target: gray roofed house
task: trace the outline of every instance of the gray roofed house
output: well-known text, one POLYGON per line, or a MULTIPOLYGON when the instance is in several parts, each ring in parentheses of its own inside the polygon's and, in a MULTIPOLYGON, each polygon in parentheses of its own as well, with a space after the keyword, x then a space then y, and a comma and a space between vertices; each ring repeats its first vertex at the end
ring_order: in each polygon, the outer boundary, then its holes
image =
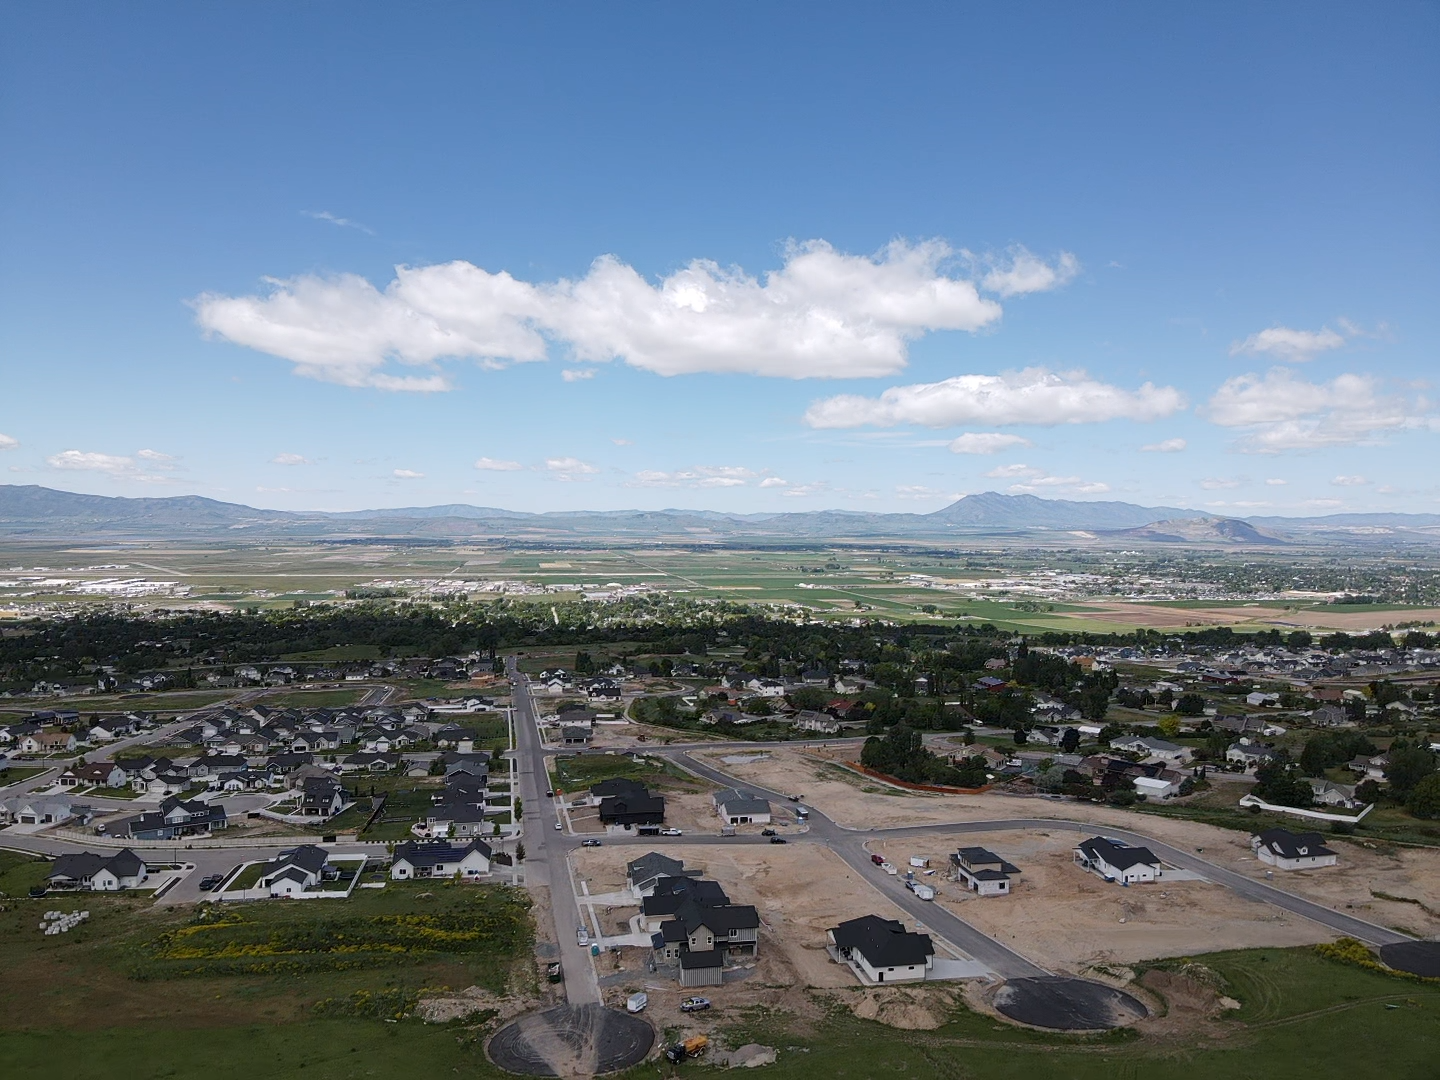
POLYGON ((771 808, 768 801, 735 788, 729 788, 714 794, 713 801, 717 814, 726 825, 752 824, 769 824, 771 820, 771 808))
POLYGON ((392 860, 390 877, 397 880, 451 877, 474 878, 489 872, 492 850, 483 840, 475 839, 462 846, 456 846, 445 843, 424 843, 411 841, 397 846, 392 860))
POLYGON ((1138 882, 1152 882, 1162 876, 1162 866, 1159 859, 1147 848, 1130 846, 1118 841, 1103 837, 1095 837, 1083 842, 1074 849, 1075 863, 1109 880, 1127 884, 1138 882))
POLYGON ((1319 832, 1293 833, 1285 829, 1277 828, 1264 831, 1252 837, 1251 845, 1260 861, 1284 870, 1309 869, 1336 865, 1338 858, 1337 853, 1325 845, 1323 836, 1319 832))
POLYGON ((710 906, 729 904, 729 897, 717 882, 691 877, 662 877, 656 881, 650 894, 642 898, 641 917, 648 922, 673 916, 687 899, 694 899, 699 903, 710 906))
POLYGON ((701 872, 697 870, 686 870, 682 861, 652 851, 627 864, 627 883, 634 894, 643 897, 653 891, 661 879, 682 877, 697 878, 701 872))
POLYGON ((907 931, 901 922, 868 915, 842 923, 827 931, 830 952, 833 958, 850 966, 862 983, 871 984, 922 981, 933 963, 934 945, 929 935, 907 931))
POLYGON ((1010 892, 1010 877, 1020 873, 1019 868, 1007 862, 993 852, 980 847, 963 847, 949 857, 956 880, 981 896, 1006 895, 1010 892))
POLYGON ((328 852, 316 845, 302 845, 292 849, 281 851, 275 859, 264 864, 255 888, 268 890, 271 896, 286 897, 310 891, 313 886, 324 880, 338 877, 338 870, 330 867, 328 852))
POLYGON ((117 853, 105 855, 87 852, 57 856, 47 879, 49 887, 104 891, 118 891, 137 887, 148 878, 148 867, 134 851, 127 848, 117 853))

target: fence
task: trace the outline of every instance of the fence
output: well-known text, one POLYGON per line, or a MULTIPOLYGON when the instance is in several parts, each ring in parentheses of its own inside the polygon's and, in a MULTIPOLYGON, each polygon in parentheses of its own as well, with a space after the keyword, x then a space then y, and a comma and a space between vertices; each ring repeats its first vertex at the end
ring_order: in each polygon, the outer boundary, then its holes
POLYGON ((1373 808, 1374 804, 1367 805, 1356 815, 1336 814, 1268 803, 1250 793, 1239 799, 1239 805, 1248 807, 1253 806, 1263 810, 1302 817, 1307 819, 1354 824, 1364 818, 1373 808))

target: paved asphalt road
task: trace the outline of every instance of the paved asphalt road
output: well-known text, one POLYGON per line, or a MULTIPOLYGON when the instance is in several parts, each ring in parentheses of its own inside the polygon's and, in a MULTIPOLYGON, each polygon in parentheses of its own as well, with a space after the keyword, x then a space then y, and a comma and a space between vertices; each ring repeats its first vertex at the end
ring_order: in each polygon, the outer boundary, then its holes
POLYGON ((565 856, 574 843, 555 827, 558 820, 555 799, 545 797, 548 784, 544 763, 545 753, 539 733, 527 678, 518 672, 513 658, 509 660, 513 691, 514 721, 518 775, 523 814, 522 821, 526 852, 526 882, 531 885, 548 884, 556 935, 564 976, 564 991, 570 1005, 602 1002, 596 975, 587 950, 577 944, 577 929, 583 924, 565 856))

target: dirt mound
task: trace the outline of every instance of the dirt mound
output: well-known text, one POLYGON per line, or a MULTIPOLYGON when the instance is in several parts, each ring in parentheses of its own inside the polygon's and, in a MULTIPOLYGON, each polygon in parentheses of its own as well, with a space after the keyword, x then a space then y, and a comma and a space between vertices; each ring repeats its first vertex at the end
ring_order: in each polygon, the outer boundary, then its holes
POLYGON ((850 1002, 851 1010, 860 1019, 872 1020, 894 1028, 906 1030, 933 1030, 945 1023, 955 1008, 954 994, 947 990, 898 988, 867 989, 850 1002))
POLYGON ((442 993, 423 998, 416 1007, 416 1015, 427 1022, 438 1023, 470 1018, 486 1012, 494 1013, 494 1019, 506 1020, 533 1007, 534 1002, 526 999, 497 995, 476 986, 472 986, 461 991, 453 993, 442 993))
POLYGON ((1208 1016, 1218 1014, 1222 1009, 1220 996, 1215 988, 1200 980, 1165 970, 1150 969, 1139 980, 1140 985, 1161 997, 1165 1001, 1169 1014, 1197 1013, 1208 1016))
POLYGON ((778 1055, 776 1048, 751 1043, 743 1045, 732 1051, 719 1051, 711 1057, 711 1063, 716 1066, 731 1068, 753 1068, 775 1063, 778 1055))

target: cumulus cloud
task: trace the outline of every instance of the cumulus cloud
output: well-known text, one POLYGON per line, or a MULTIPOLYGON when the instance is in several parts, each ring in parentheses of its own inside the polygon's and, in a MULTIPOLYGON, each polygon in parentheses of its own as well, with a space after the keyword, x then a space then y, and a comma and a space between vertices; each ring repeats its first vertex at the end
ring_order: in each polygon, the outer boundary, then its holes
POLYGON ((1281 478, 1267 478, 1264 483, 1268 486, 1286 486, 1289 482, 1285 479, 1281 478))
POLYGON ((178 460, 175 456, 166 454, 152 449, 141 449, 135 454, 138 458, 163 468, 178 460))
POLYGON ((1184 438, 1172 438, 1158 442, 1141 446, 1141 450, 1145 452, 1166 453, 1172 453, 1184 451, 1188 444, 1184 438))
POLYGON ((1415 427, 1435 426, 1428 401, 1417 395, 1404 396, 1383 394, 1376 379, 1368 375, 1343 374, 1328 382, 1310 382, 1296 376, 1290 369, 1276 367, 1262 376, 1251 372, 1225 381, 1208 402, 1205 410, 1210 420, 1220 426, 1244 429, 1236 447, 1247 452, 1266 453, 1372 443, 1387 433, 1415 427))
POLYGON ((518 471, 524 467, 520 462, 486 457, 481 457, 474 462, 474 469, 485 471, 518 471))
MULTIPOLYGON (((690 469, 671 472, 651 470, 635 473, 635 486, 658 487, 718 488, 743 486, 761 475, 745 467, 733 466, 697 466, 690 469)), ((776 486, 762 481, 761 486, 776 486)))
MULTIPOLYGON (((354 274, 267 280, 265 292, 248 296, 200 295, 192 303, 205 333, 291 361, 298 375, 351 386, 410 391, 444 391, 450 383, 435 367, 442 358, 469 358, 489 366, 546 359, 550 341, 567 346, 573 359, 587 363, 615 360, 666 376, 697 372, 742 373, 791 378, 883 376, 905 367, 910 342, 934 330, 980 331, 1000 319, 1002 308, 954 270, 955 252, 942 241, 895 241, 873 256, 845 254, 818 240, 788 245, 782 266, 760 278, 701 259, 652 283, 614 256, 602 256, 578 279, 534 284, 462 261, 419 267, 400 266, 383 290, 354 274), (428 374, 406 373, 396 368, 428 368, 428 374)), ((1018 251, 996 273, 992 287, 1006 296, 1054 286, 1071 273, 1063 256, 1054 268, 1018 251)))
MULTIPOLYGON (((1244 354, 1261 355, 1270 355, 1287 362, 1302 362, 1309 361, 1322 352, 1339 348, 1345 344, 1347 337, 1327 327, 1323 327, 1317 331, 1300 330, 1282 326, 1274 326, 1253 334, 1241 341, 1233 342, 1229 351, 1232 356, 1244 354)), ((1350 324, 1342 322, 1342 327, 1349 328, 1350 324)))
POLYGON ((758 484, 762 488, 783 488, 789 486, 789 482, 779 477, 766 477, 758 484))
POLYGON ((299 454, 286 452, 278 454, 271 459, 271 463, 279 465, 292 467, 313 464, 310 460, 299 454))
POLYGON ((1036 292, 1047 291, 1064 286, 1076 277, 1080 268, 1078 260, 1070 252, 1061 252, 1053 264, 1033 254, 1022 246, 1013 246, 1003 257, 990 259, 992 266, 980 282, 984 288, 1005 298, 1036 292))
POLYGON ((988 455, 1012 448, 1034 446, 1031 441, 1018 435, 992 432, 966 432, 949 443, 950 452, 959 454, 988 455))
POLYGON ((587 477, 600 471, 597 467, 574 457, 546 458, 543 468, 551 474, 553 479, 563 482, 582 481, 587 477))
POLYGON ((424 478, 425 473, 403 468, 398 468, 393 470, 393 476, 399 479, 417 479, 424 478))
MULTIPOLYGON (((122 455, 113 455, 97 452, 88 452, 70 449, 48 457, 45 462, 52 468, 69 471, 87 471, 100 473, 113 478, 144 482, 162 483, 169 482, 170 478, 165 475, 145 472, 137 463, 134 457, 122 455)), ((166 462, 160 462, 159 468, 167 468, 166 462)), ((169 462, 168 455, 158 455, 169 462)))
POLYGON ((1148 382, 1133 391, 1094 380, 1083 371, 1053 372, 1040 367, 993 375, 961 375, 935 383, 890 387, 877 398, 844 394, 816 401, 805 413, 805 423, 816 428, 847 428, 865 425, 888 426, 907 424, 940 427, 971 423, 1001 426, 1021 424, 1048 425, 1099 422, 1123 418, 1144 421, 1165 417, 1184 407, 1185 397, 1174 387, 1157 387, 1148 382))
POLYGON ((630 439, 622 437, 613 437, 609 440, 616 446, 628 446, 633 445, 633 441, 630 439))
POLYGON ((20 444, 19 440, 6 434, 0 433, 0 451, 16 449, 20 444))
POLYGON ((780 493, 785 497, 805 498, 827 493, 831 489, 827 481, 818 481, 801 485, 790 485, 780 493))
POLYGON ((1336 475, 1330 483, 1334 486, 1364 486, 1372 483, 1368 478, 1358 475, 1336 475))
POLYGON ((1241 486, 1242 480, 1234 478, 1224 478, 1208 477, 1199 481, 1199 485, 1202 489, 1207 490, 1232 489, 1241 486))
POLYGON ((585 369, 566 369, 562 370, 562 379, 567 382, 573 382, 587 380, 593 378, 596 370, 589 368, 585 369))
POLYGON ((1006 488, 1011 494, 1046 494, 1050 496, 1069 494, 1100 494, 1110 491, 1109 485, 1102 482, 1085 480, 1074 476, 1065 477, 1048 474, 1045 470, 1025 464, 1010 464, 992 469, 985 475, 995 479, 1010 479, 1015 481, 1006 488))

